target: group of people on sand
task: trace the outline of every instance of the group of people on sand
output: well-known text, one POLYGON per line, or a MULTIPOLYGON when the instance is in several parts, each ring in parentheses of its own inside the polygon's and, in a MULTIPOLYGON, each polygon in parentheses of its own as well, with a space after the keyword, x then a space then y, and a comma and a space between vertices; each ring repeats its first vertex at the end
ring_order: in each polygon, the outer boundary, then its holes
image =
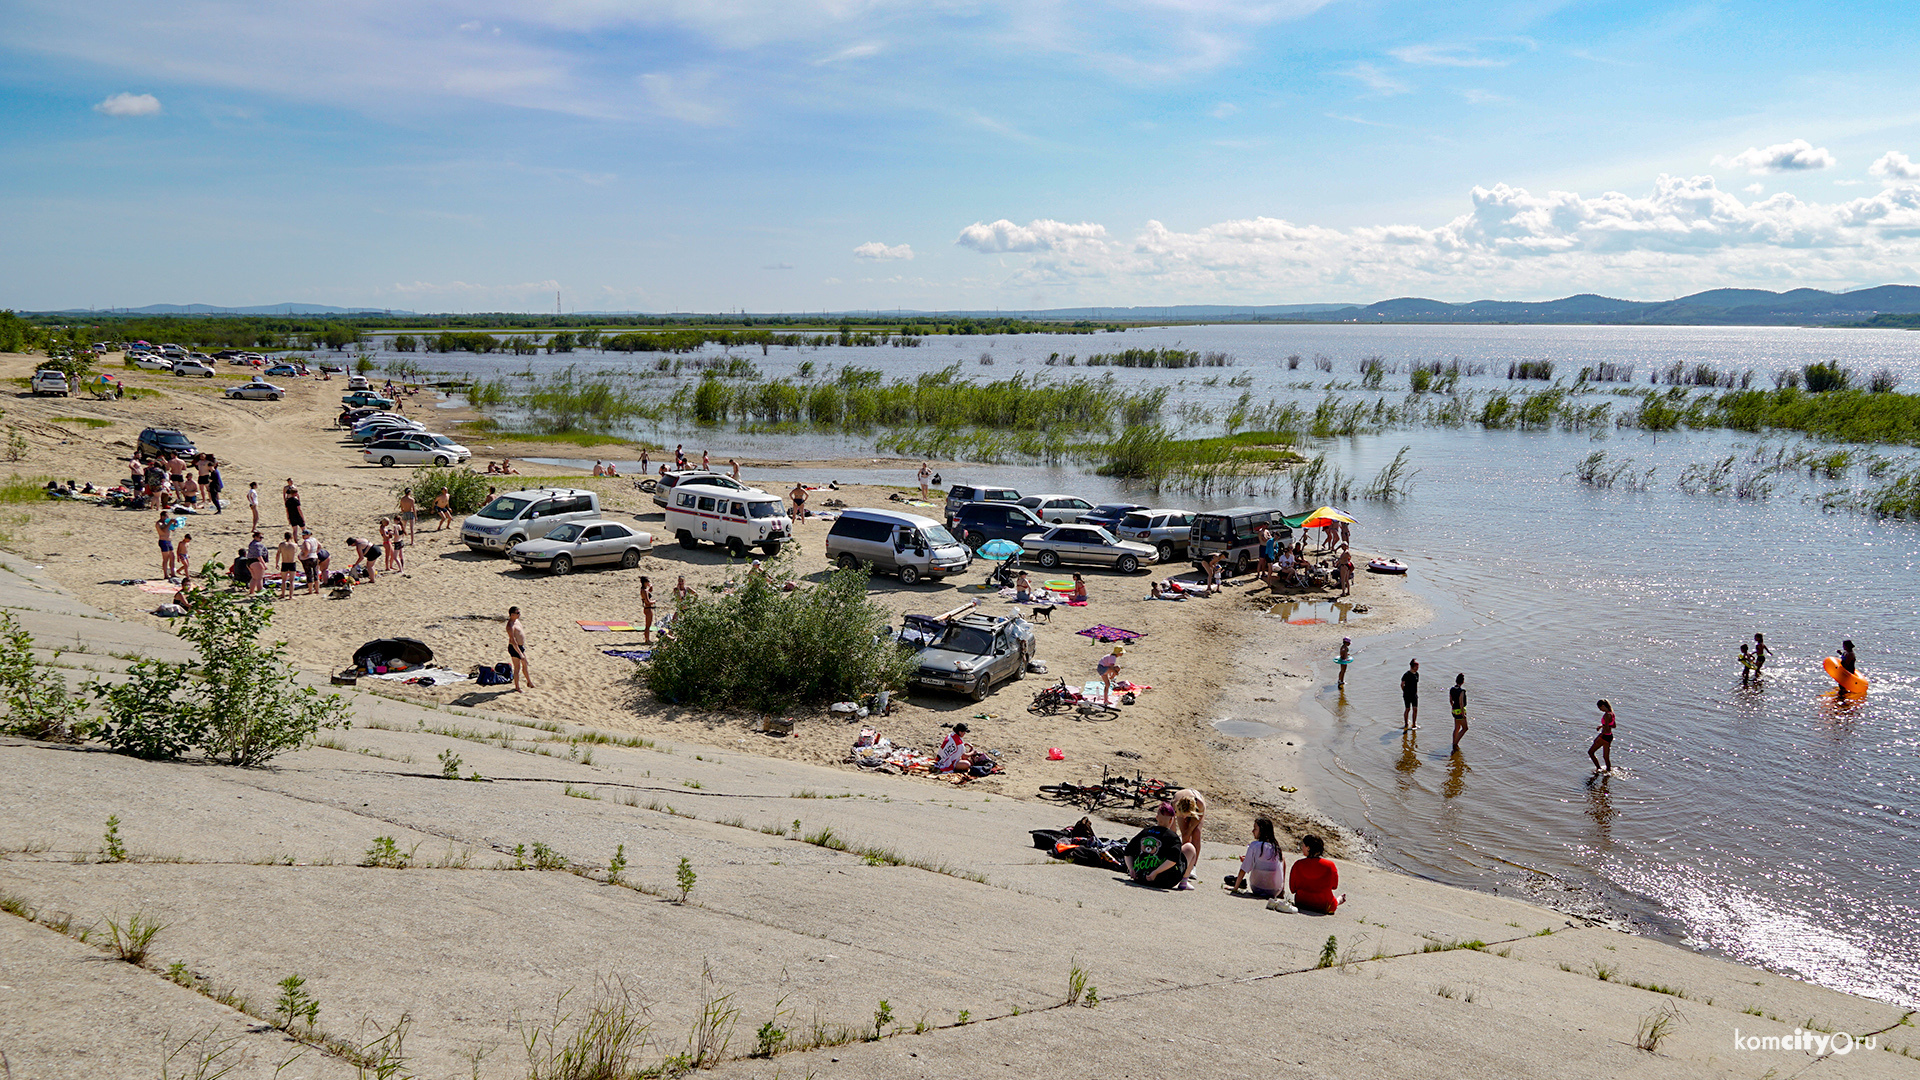
MULTIPOLYGON (((1299 855, 1289 872, 1272 820, 1264 816, 1254 819, 1252 838, 1241 857, 1239 871, 1225 876, 1224 887, 1233 893, 1268 900, 1270 909, 1332 914, 1346 898, 1336 892, 1339 881, 1337 866, 1325 856, 1324 842, 1316 835, 1301 836, 1299 855)), ((1179 891, 1192 890, 1201 852, 1206 803, 1199 791, 1184 787, 1158 807, 1155 825, 1143 829, 1127 845, 1124 863, 1129 877, 1142 886, 1179 891)))
POLYGON ((1350 595, 1355 569, 1350 547, 1344 539, 1331 542, 1326 549, 1331 563, 1324 565, 1317 563, 1307 549, 1304 540, 1285 545, 1268 525, 1259 525, 1256 531, 1259 538, 1257 577, 1275 591, 1282 588, 1303 589, 1330 582, 1338 585, 1340 597, 1350 595))
POLYGON ((216 459, 209 453, 197 454, 188 459, 170 452, 157 456, 134 455, 128 460, 129 474, 126 487, 144 497, 147 507, 181 508, 198 513, 203 507, 211 507, 214 513, 221 513, 223 508, 220 496, 224 489, 224 479, 216 459))
POLYGON ((510 458, 504 458, 497 462, 488 460, 485 472, 490 475, 519 475, 519 471, 514 468, 510 458))

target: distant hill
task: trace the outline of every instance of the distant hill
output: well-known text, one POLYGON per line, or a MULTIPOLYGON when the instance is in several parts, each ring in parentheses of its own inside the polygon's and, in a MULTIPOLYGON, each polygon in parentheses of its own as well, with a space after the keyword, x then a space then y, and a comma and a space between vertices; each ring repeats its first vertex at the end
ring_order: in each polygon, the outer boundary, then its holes
POLYGON ((1785 293, 1746 289, 1715 289, 1661 302, 1625 301, 1585 293, 1543 303, 1484 300, 1458 304, 1422 298, 1397 298, 1363 306, 1296 315, 1302 320, 1335 322, 1711 325, 1823 325, 1869 323, 1880 316, 1920 315, 1920 286, 1886 285, 1844 293, 1799 288, 1785 293))

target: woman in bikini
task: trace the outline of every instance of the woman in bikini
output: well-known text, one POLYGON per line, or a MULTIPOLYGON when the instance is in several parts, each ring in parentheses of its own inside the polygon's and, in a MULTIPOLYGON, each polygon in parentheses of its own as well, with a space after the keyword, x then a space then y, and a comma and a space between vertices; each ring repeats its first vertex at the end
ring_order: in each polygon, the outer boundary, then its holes
POLYGON ((1596 702, 1596 706, 1602 713, 1597 729, 1598 733, 1589 748, 1588 753, 1596 772, 1611 772, 1611 746, 1614 740, 1617 721, 1609 700, 1601 699, 1596 702), (1596 756, 1596 751, 1604 755, 1605 764, 1596 756))

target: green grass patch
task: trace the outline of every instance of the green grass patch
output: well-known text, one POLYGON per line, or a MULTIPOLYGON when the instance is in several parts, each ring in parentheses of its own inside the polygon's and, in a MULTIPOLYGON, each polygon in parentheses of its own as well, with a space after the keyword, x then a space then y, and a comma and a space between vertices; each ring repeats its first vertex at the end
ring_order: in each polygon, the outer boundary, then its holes
POLYGON ((48 497, 45 485, 55 478, 46 475, 28 476, 14 474, 0 480, 0 504, 17 504, 43 501, 48 497))
POLYGON ((57 416, 48 418, 53 422, 80 424, 93 429, 105 428, 113 425, 113 421, 105 419, 93 417, 65 416, 57 416))

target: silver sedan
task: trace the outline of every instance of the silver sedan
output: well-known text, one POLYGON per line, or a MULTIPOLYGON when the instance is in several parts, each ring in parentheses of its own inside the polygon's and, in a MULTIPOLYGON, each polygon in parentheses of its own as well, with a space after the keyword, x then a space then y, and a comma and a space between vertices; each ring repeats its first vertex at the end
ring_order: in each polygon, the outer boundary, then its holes
POLYGON ((634 530, 622 523, 589 520, 572 522, 558 526, 541 539, 525 541, 511 548, 507 555, 514 564, 530 569, 545 569, 556 575, 568 574, 577 566, 612 564, 625 569, 637 568, 643 555, 653 550, 651 534, 634 530))
POLYGON ((1110 566, 1122 573, 1132 573, 1145 563, 1153 562, 1157 556, 1156 548, 1145 544, 1119 540, 1104 528, 1081 525, 1060 525, 1042 532, 1026 535, 1022 541, 1023 551, 1043 568, 1051 569, 1065 563, 1073 563, 1110 566))

